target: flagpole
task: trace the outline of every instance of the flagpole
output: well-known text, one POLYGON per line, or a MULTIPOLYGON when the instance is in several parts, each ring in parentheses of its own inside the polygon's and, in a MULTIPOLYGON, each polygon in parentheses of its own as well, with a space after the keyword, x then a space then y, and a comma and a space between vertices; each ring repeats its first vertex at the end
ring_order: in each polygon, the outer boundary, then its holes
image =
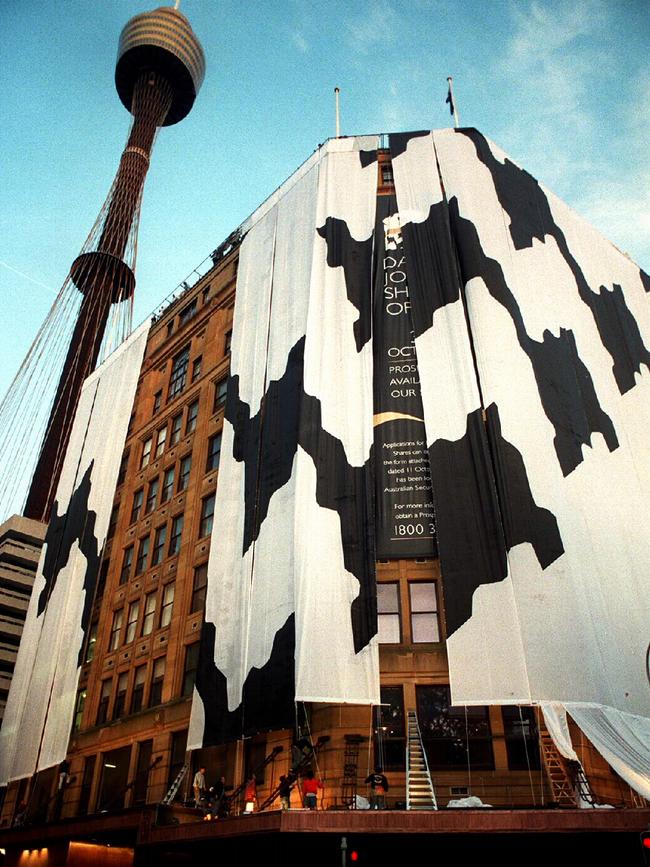
POLYGON ((339 87, 334 87, 335 99, 336 125, 336 138, 340 138, 340 120, 339 101, 339 97, 340 91, 339 87))
POLYGON ((447 76, 448 86, 448 94, 447 101, 450 105, 451 112, 454 116, 455 128, 459 128, 460 124, 459 118, 453 93, 453 80, 451 76, 447 76))

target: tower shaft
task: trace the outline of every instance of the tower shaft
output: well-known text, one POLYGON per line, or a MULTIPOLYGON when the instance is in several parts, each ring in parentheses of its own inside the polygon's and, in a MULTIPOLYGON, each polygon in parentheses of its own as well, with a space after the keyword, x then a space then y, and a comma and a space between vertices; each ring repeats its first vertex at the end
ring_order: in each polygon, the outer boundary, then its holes
POLYGON ((142 191, 150 161, 150 156, 157 130, 163 123, 172 101, 172 88, 163 76, 153 70, 146 70, 139 77, 134 87, 132 109, 134 118, 129 137, 121 158, 117 174, 102 212, 104 216, 102 229, 95 249, 84 252, 74 261, 70 271, 70 278, 83 297, 50 414, 43 442, 25 506, 24 516, 46 521, 50 515, 83 383, 97 363, 112 303, 120 303, 132 295, 135 283, 133 270, 124 259, 131 236, 136 233, 142 191))

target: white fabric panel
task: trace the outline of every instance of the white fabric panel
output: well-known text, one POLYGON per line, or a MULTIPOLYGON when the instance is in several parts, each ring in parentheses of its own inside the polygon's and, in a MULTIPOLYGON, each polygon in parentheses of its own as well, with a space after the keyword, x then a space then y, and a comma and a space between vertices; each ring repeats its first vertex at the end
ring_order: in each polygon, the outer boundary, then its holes
MULTIPOLYGON (((376 704, 379 700, 378 646, 375 638, 358 653, 354 653, 350 605, 359 594, 359 581, 344 568, 340 517, 336 512, 321 508, 316 501, 316 474, 313 460, 299 448, 298 461, 296 531, 296 699, 304 701, 332 701, 376 704), (315 624, 328 624, 326 629, 315 624)), ((343 267, 332 268, 327 265, 327 243, 320 235, 315 235, 305 350, 304 389, 320 401, 323 429, 342 442, 349 464, 362 467, 368 458, 373 439, 372 341, 357 352, 353 326, 360 313, 348 299, 343 267)), ((366 138, 362 142, 352 139, 331 140, 320 170, 317 227, 323 227, 328 217, 343 220, 355 241, 369 239, 374 229, 376 201, 377 163, 362 168, 358 151, 376 149, 377 138, 366 138)))
MULTIPOLYGON (((45 610, 37 617, 39 595, 45 585, 42 570, 46 551, 44 547, 35 582, 5 718, 0 737, 0 780, 17 779, 60 763, 65 758, 74 712, 79 673, 78 656, 84 637, 81 622, 85 598, 84 583, 87 561, 75 542, 66 563, 60 571, 45 610)), ((149 328, 148 320, 104 362, 84 383, 57 491, 58 515, 65 512, 76 489, 92 464, 88 510, 96 513, 94 532, 97 542, 97 554, 101 554, 108 527, 118 472, 149 328)))
POLYGON ((448 638, 446 644, 450 661, 449 672, 452 701, 454 705, 491 704, 531 704, 531 695, 523 641, 515 603, 511 576, 507 576, 502 582, 481 586, 475 591, 472 601, 472 617, 448 638))
POLYGON ((405 151, 392 158, 392 166, 401 225, 408 222, 421 223, 427 218, 432 204, 442 201, 443 194, 437 167, 432 133, 425 136, 417 136, 409 139, 405 151))
MULTIPOLYGON (((650 716, 645 660, 650 607, 646 578, 650 573, 650 486, 647 432, 650 428, 650 374, 644 365, 634 387, 621 395, 612 372, 612 358, 601 339, 583 283, 581 299, 574 264, 579 263, 591 293, 620 282, 628 309, 634 314, 646 347, 650 346, 650 321, 637 269, 569 209, 545 190, 558 230, 517 251, 510 232, 510 218, 498 200, 491 172, 478 158, 471 139, 452 132, 436 132, 433 137, 447 196, 458 199, 460 215, 475 225, 484 254, 500 263, 508 289, 517 303, 527 337, 540 343, 546 330, 558 337, 562 328, 573 331, 579 357, 591 375, 598 404, 611 420, 620 446, 610 451, 602 434, 593 432, 590 445, 582 448, 582 461, 564 477, 554 449, 555 430, 544 410, 531 362, 521 345, 512 317, 479 277, 466 286, 468 310, 484 402, 498 405, 503 437, 521 452, 534 501, 554 514, 566 553, 542 571, 531 545, 523 543, 512 549, 508 557, 515 609, 506 618, 519 622, 532 700, 591 703, 605 706, 598 725, 615 709, 627 718, 650 716)), ((508 659, 492 641, 483 645, 485 687, 472 668, 477 633, 486 635, 503 600, 498 585, 484 585, 475 596, 472 617, 448 643, 456 703, 497 703, 508 700, 507 691, 493 691, 492 685, 508 682, 508 659)), ((626 763, 628 778, 638 780, 632 740, 619 743, 619 767, 626 763)), ((505 156, 491 144, 493 154, 502 164, 505 156)))
POLYGON ((595 747, 612 767, 630 786, 650 801, 650 719, 621 712, 611 708, 567 703, 566 708, 580 728, 595 747))
MULTIPOLYGON (((245 485, 245 466, 243 462, 221 459, 207 580, 205 620, 217 624, 217 641, 215 645, 215 664, 227 679, 229 708, 237 707, 241 701, 241 692, 247 671, 247 642, 252 583, 251 568, 253 547, 243 554, 245 485)), ((265 389, 269 317, 277 216, 277 206, 267 211, 252 227, 244 239, 240 250, 231 354, 231 376, 238 375, 241 400, 249 403, 251 416, 256 414, 265 389)), ((224 418, 222 437, 222 456, 232 456, 234 435, 232 424, 224 418)), ((196 729, 196 712, 193 706, 190 734, 196 729)), ((196 746, 201 746, 202 729, 196 746)), ((192 706, 201 704, 199 697, 192 706)))
POLYGON ((316 213, 320 164, 318 163, 302 176, 301 182, 290 189, 278 205, 274 263, 273 289, 266 379, 267 383, 281 378, 285 372, 289 352, 305 334, 308 308, 314 236, 316 228, 316 213))
MULTIPOLYGON (((228 710, 234 710, 241 704, 243 686, 252 667, 261 668, 269 659, 276 634, 294 610, 293 549, 295 498, 295 471, 286 485, 274 493, 257 539, 242 556, 244 537, 245 463, 232 460, 234 432, 231 423, 225 419, 208 577, 205 618, 216 625, 215 665, 227 680, 228 710)), ((320 153, 299 170, 299 178, 292 177, 246 224, 251 227, 243 242, 240 255, 234 319, 231 374, 239 374, 240 398, 250 404, 251 418, 260 410, 260 402, 271 382, 283 378, 290 351, 305 334, 313 239, 315 229, 320 153)), ((190 749, 202 746, 205 715, 200 696, 195 691, 188 742, 190 749)))
MULTIPOLYGON (((458 440, 466 431, 468 414, 479 408, 480 402, 462 299, 454 302, 439 308, 434 312, 432 327, 417 337, 415 341, 428 447, 437 439, 458 440)), ((428 218, 431 206, 442 201, 443 195, 437 168, 432 134, 410 139, 404 152, 395 157, 392 162, 401 226, 408 222, 421 223, 428 218)))
MULTIPOLYGON (((207 578, 207 588, 205 606, 205 621, 216 624, 215 664, 227 679, 229 706, 237 706, 241 699, 241 688, 245 678, 244 673, 251 583, 249 559, 242 555, 245 513, 243 508, 245 472, 244 464, 224 457, 232 455, 233 429, 229 421, 224 419, 222 434, 222 450, 207 578)), ((197 741, 192 739, 196 717, 196 707, 202 704, 195 692, 188 744, 188 748, 201 747, 202 727, 197 741)))
POLYGON ((250 406, 251 417, 257 413, 264 391, 266 379, 267 350, 270 304, 277 216, 277 207, 267 212, 251 229, 242 242, 239 258, 231 350, 231 376, 239 376, 240 398, 250 406))
MULTIPOLYGON (((316 213, 319 167, 317 162, 286 194, 278 203, 266 378, 266 386, 284 376, 290 351, 304 335, 306 326, 311 268, 313 238, 316 230, 316 213)), ((244 679, 252 667, 260 668, 269 659, 276 634, 294 611, 294 561, 293 542, 296 501, 295 461, 290 481, 272 496, 268 514, 263 521, 258 539, 254 544, 254 560, 250 604, 251 620, 248 631, 247 654, 244 679)), ((229 709, 237 706, 233 701, 229 709)))
POLYGON ((319 507, 316 498, 316 472, 312 459, 299 448, 297 462, 301 507, 296 516, 296 701, 339 702, 357 704, 380 704, 379 685, 378 646, 376 637, 359 653, 355 655, 349 610, 360 589, 357 579, 344 568, 340 522, 337 512, 319 507))
MULTIPOLYGON (((305 391, 321 400, 323 428, 342 442, 350 465, 361 466, 367 460, 373 440, 372 423, 372 347, 370 340, 358 353, 354 335, 354 322, 359 319, 359 311, 348 299, 343 267, 330 268, 327 263, 327 242, 317 234, 314 244, 305 355, 305 391)), ((317 226, 324 227, 328 217, 345 221, 352 237, 359 242, 368 238, 373 234, 376 205, 377 166, 376 161, 362 169, 354 138, 328 141, 326 155, 321 164, 318 195, 317 226)))
POLYGON ((561 703, 553 702, 542 702, 541 707, 545 724, 558 750, 564 758, 574 761, 579 761, 578 756, 573 747, 565 709, 561 703))

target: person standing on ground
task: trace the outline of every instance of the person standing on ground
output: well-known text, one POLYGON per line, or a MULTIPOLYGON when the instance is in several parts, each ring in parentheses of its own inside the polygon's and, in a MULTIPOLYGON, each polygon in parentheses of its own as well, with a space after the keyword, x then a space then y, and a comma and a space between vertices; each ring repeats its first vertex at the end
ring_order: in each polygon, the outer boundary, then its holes
POLYGON ((290 775, 289 776, 281 775, 279 785, 279 793, 282 810, 290 810, 290 801, 291 793, 295 779, 295 778, 290 775))
POLYGON ((311 810, 315 810, 317 807, 317 797, 318 789, 323 789, 323 784, 321 780, 315 780, 313 771, 308 771, 306 777, 303 781, 303 806, 311 810))
POLYGON ((205 774, 206 770, 205 766, 201 766, 194 776, 193 784, 193 788, 195 800, 195 805, 197 808, 201 806, 201 803, 204 798, 206 790, 206 783, 205 774))
POLYGON ((386 776, 382 772, 381 767, 377 766, 373 774, 369 775, 365 780, 366 784, 370 784, 371 789, 370 802, 370 809, 379 810, 385 809, 386 805, 385 795, 389 787, 386 776))

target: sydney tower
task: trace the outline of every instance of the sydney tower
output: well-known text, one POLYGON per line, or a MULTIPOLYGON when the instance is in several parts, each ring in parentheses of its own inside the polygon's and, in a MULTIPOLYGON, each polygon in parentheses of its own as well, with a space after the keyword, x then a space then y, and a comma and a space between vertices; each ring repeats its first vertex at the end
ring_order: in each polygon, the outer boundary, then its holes
POLYGON ((204 77, 205 60, 202 48, 187 19, 175 7, 161 7, 153 11, 137 15, 128 22, 120 36, 115 74, 116 89, 123 104, 133 114, 133 121, 114 181, 96 222, 80 254, 72 264, 67 279, 81 295, 77 316, 24 511, 27 517, 45 521, 49 517, 83 381, 93 371, 98 359, 112 305, 123 304, 132 298, 135 285, 135 255, 142 192, 158 127, 176 124, 190 112, 204 77))

